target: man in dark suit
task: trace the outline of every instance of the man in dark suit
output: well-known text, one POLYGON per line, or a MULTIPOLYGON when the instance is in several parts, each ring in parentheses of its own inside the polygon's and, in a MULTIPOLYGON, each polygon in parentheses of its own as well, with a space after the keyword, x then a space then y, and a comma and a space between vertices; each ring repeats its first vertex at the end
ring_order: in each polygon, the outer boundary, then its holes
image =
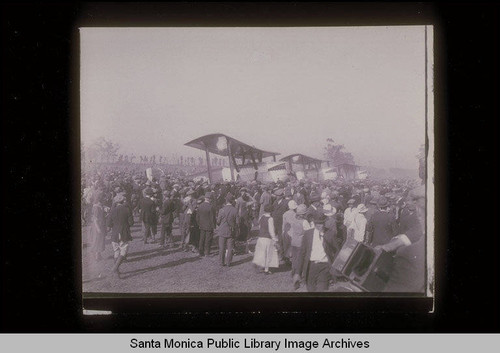
POLYGON ((174 203, 170 196, 169 190, 163 192, 164 197, 163 198, 163 202, 162 206, 160 210, 162 228, 161 229, 160 243, 159 246, 163 248, 166 244, 169 248, 172 244, 172 225, 174 218, 174 213, 176 208, 174 203))
POLYGON ((314 218, 317 214, 322 214, 322 209, 321 196, 317 191, 313 191, 310 195, 309 200, 311 203, 307 211, 306 218, 306 219, 310 220, 314 218))
POLYGON ((283 216, 286 211, 288 211, 288 201, 284 197, 284 190, 280 188, 274 191, 273 193, 276 198, 273 204, 273 208, 272 217, 274 221, 275 233, 278 238, 278 255, 281 261, 285 261, 285 257, 283 251, 284 249, 282 229, 283 225, 283 216))
POLYGON ((425 274, 426 245, 425 224, 426 198, 425 187, 426 186, 422 185, 410 191, 408 198, 408 214, 402 219, 398 234, 387 243, 375 247, 394 254, 394 261, 387 285, 384 289, 385 292, 413 292, 424 293, 427 285, 425 274))
POLYGON ((107 226, 111 228, 111 238, 115 262, 112 271, 114 275, 119 275, 119 268, 127 254, 129 241, 132 240, 130 229, 134 222, 132 211, 129 207, 125 205, 125 196, 119 195, 115 200, 116 206, 112 209, 109 217, 107 226))
POLYGON ((143 237, 144 244, 147 244, 148 240, 151 236, 151 232, 153 223, 155 221, 154 216, 155 208, 155 204, 152 198, 153 194, 152 189, 148 188, 144 190, 144 197, 140 200, 139 205, 140 215, 140 219, 143 225, 144 234, 143 237))
POLYGON ((215 228, 216 224, 216 212, 215 208, 211 203, 212 198, 212 194, 209 192, 205 194, 205 201, 199 205, 196 215, 196 221, 200 230, 199 252, 201 257, 205 257, 209 255, 210 251, 211 242, 213 237, 213 232, 215 228))
POLYGON ((378 211, 375 212, 366 226, 366 242, 373 247, 378 246, 384 245, 390 242, 394 235, 394 224, 395 220, 394 216, 390 213, 388 200, 384 197, 380 197, 377 203, 378 207, 378 211))
POLYGON ((318 212, 314 214, 313 220, 316 228, 308 230, 304 235, 297 260, 297 273, 293 276, 295 288, 299 287, 301 278, 306 284, 307 290, 310 292, 327 291, 329 286, 330 276, 330 268, 334 257, 335 241, 331 232, 325 232, 324 224, 327 218, 324 214, 318 212))
POLYGON ((219 255, 220 265, 229 267, 233 256, 234 239, 236 235, 237 219, 237 209, 233 206, 234 198, 231 194, 227 194, 225 198, 226 202, 224 206, 219 212, 217 218, 217 234, 219 237, 219 255), (226 248, 227 250, 227 256, 226 253, 226 248))

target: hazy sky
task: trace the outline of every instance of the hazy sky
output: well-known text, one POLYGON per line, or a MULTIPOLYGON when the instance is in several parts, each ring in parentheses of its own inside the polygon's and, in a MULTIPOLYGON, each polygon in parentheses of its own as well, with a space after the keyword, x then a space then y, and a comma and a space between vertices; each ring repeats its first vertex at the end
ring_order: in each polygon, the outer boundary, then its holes
POLYGON ((417 168, 416 154, 424 140, 425 125, 424 26, 390 27, 249 28, 81 28, 81 139, 87 144, 101 135, 122 145, 120 153, 170 155, 174 153, 193 156, 205 155, 183 144, 202 135, 218 132, 226 134, 263 149, 287 154, 300 153, 321 158, 328 136, 344 145, 354 156, 357 164, 385 167, 417 168))

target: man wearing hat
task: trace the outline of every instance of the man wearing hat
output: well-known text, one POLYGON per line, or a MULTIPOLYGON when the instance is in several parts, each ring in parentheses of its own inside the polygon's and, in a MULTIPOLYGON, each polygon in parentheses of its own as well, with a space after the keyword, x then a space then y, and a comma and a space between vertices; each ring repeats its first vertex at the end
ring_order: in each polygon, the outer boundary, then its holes
POLYGON ((371 199, 372 199, 372 195, 370 193, 370 189, 366 187, 362 189, 361 198, 361 203, 368 205, 371 199))
POLYGON ((216 224, 216 212, 215 208, 212 204, 212 193, 208 191, 205 195, 204 201, 198 207, 196 214, 196 221, 200 230, 199 251, 201 257, 205 257, 210 255, 210 249, 213 236, 213 232, 215 228, 216 224))
POLYGON ((273 194, 276 198, 273 204, 273 210, 271 215, 274 221, 275 230, 275 234, 278 239, 278 254, 281 261, 286 261, 284 254, 283 233, 283 216, 288 209, 288 202, 284 198, 284 190, 281 188, 277 188, 279 189, 274 190, 273 194))
POLYGON ((174 203, 170 197, 169 191, 163 191, 163 201, 162 206, 160 210, 161 222, 161 233, 159 242, 159 246, 163 248, 166 244, 169 248, 172 244, 172 225, 174 217, 175 207, 174 203))
POLYGON ((323 208, 323 212, 327 219, 325 222, 325 227, 326 229, 330 229, 331 227, 336 226, 336 218, 335 216, 337 212, 336 208, 331 205, 332 204, 325 204, 323 208))
POLYGON ((297 269, 297 259, 300 252, 301 247, 304 234, 307 230, 314 228, 306 219, 307 210, 307 206, 305 204, 301 204, 296 207, 295 220, 291 224, 291 228, 289 232, 291 239, 291 250, 292 272, 292 276, 297 273, 299 273, 297 269))
POLYGON ((139 202, 138 206, 140 213, 140 219, 142 223, 143 227, 143 238, 144 244, 148 244, 148 240, 151 236, 151 231, 153 224, 154 220, 155 204, 152 198, 153 194, 152 189, 144 189, 144 196, 139 202))
POLYGON ((189 251, 190 246, 192 252, 196 252, 196 248, 198 247, 199 243, 199 230, 195 226, 196 222, 194 220, 195 214, 198 204, 196 199, 190 195, 185 197, 182 201, 183 207, 183 212, 182 216, 183 222, 181 225, 181 247, 185 252, 189 251))
POLYGON ((104 206, 103 208, 104 193, 100 192, 94 193, 94 202, 92 210, 91 219, 90 236, 92 247, 91 245, 92 252, 95 257, 97 261, 101 260, 101 254, 105 249, 105 240, 107 228, 106 227, 106 212, 104 206))
POLYGON ((160 187, 155 184, 153 184, 152 189, 153 191, 152 200, 154 203, 153 214, 153 218, 151 230, 153 243, 155 242, 155 237, 156 237, 159 219, 159 215, 161 210, 163 196, 160 189, 158 188, 160 187))
POLYGON ((264 187, 264 192, 260 195, 259 204, 260 202, 259 218, 261 217, 264 212, 264 209, 266 205, 272 205, 272 197, 270 191, 272 190, 272 186, 270 185, 268 185, 264 187))
POLYGON ((291 249, 292 229, 294 224, 298 223, 302 224, 302 222, 296 218, 296 210, 298 206, 294 200, 289 200, 287 204, 288 210, 283 214, 282 237, 283 255, 286 263, 291 264, 291 256, 292 258, 291 249))
POLYGON ((237 220, 237 209, 233 206, 234 198, 232 194, 228 193, 225 198, 226 202, 224 206, 219 212, 217 218, 217 234, 219 238, 219 261, 221 266, 230 266, 233 254, 234 242, 236 234, 237 220))
POLYGON ((365 214, 365 218, 367 219, 367 224, 371 219, 378 209, 377 206, 377 202, 378 200, 374 198, 370 198, 369 204, 365 206, 367 206, 368 210, 365 214))
POLYGON ((377 205, 378 209, 373 215, 370 220, 367 224, 366 231, 367 232, 366 237, 367 242, 372 246, 375 246, 387 244, 391 240, 394 235, 394 222, 395 220, 393 216, 390 212, 390 206, 388 200, 382 195, 378 200, 377 205))
POLYGON ((293 199, 296 203, 298 205, 307 203, 306 202, 306 192, 302 185, 301 185, 297 188, 295 188, 293 195, 293 199))
POLYGON ((357 209, 355 205, 356 201, 352 198, 350 199, 349 199, 347 203, 347 207, 344 212, 344 225, 349 229, 352 222, 357 212, 357 209))
POLYGON ((250 196, 247 189, 244 187, 240 189, 240 197, 236 201, 236 206, 238 218, 237 222, 238 224, 237 226, 238 230, 239 240, 245 242, 245 252, 250 254, 249 246, 252 212, 252 207, 254 203, 253 199, 250 196))
POLYGON ((377 247, 383 250, 394 254, 394 261, 387 285, 384 289, 385 292, 415 292, 424 293, 426 288, 425 275, 426 270, 425 265, 425 248, 426 244, 425 227, 425 186, 423 185, 411 190, 408 196, 408 205, 412 214, 404 223, 400 230, 399 234, 392 238, 391 241, 377 247))
POLYGON ((116 207, 112 209, 109 217, 107 226, 111 228, 111 239, 115 262, 112 270, 112 274, 119 275, 119 267, 126 257, 128 250, 129 241, 132 240, 130 229, 134 222, 132 211, 125 205, 125 196, 119 196, 115 201, 116 203, 116 207))
POLYGON ((322 209, 321 196, 318 192, 314 191, 310 194, 309 200, 311 204, 308 209, 307 216, 310 219, 314 218, 315 213, 322 214, 322 209))
POLYGON ((301 278, 306 284, 308 292, 315 292, 328 290, 330 278, 331 278, 329 270, 335 254, 333 253, 334 245, 334 240, 329 238, 330 233, 325 231, 324 225, 327 218, 323 213, 316 212, 313 219, 315 227, 305 232, 299 254, 297 258, 297 269, 298 273, 294 274, 294 284, 295 288, 299 287, 301 278))

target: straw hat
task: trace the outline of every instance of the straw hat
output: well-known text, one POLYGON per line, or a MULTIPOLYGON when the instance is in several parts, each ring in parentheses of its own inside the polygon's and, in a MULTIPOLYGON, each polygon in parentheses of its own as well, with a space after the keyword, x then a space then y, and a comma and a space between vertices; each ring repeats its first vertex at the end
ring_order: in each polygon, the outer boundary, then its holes
POLYGON ((323 208, 323 214, 324 212, 325 216, 330 217, 336 214, 337 211, 336 208, 329 204, 326 204, 323 208))
POLYGON ((360 213, 364 213, 364 212, 368 211, 368 208, 363 204, 359 204, 357 208, 359 214, 360 213))

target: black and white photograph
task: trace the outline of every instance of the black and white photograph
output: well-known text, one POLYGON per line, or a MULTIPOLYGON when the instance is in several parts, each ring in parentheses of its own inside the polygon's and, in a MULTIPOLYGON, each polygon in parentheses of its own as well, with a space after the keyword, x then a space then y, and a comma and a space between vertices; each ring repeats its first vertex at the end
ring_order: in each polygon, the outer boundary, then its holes
POLYGON ((433 26, 411 25, 402 26, 297 27, 79 27, 80 120, 82 289, 84 298, 108 294, 247 294, 266 293, 352 295, 434 297, 435 292, 434 213, 434 153, 433 26))

